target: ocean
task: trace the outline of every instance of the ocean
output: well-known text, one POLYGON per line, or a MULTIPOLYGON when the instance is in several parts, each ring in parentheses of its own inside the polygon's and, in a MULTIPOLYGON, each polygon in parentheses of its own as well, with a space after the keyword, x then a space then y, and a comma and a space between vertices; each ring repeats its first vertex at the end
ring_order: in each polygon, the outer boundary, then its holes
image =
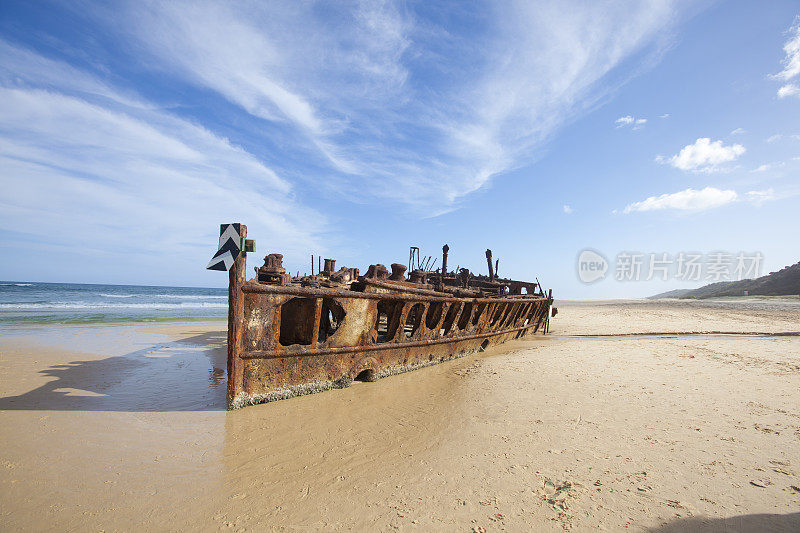
POLYGON ((0 324, 115 323, 216 320, 227 318, 227 288, 210 288, 53 283, 1 281, 0 286, 0 324))

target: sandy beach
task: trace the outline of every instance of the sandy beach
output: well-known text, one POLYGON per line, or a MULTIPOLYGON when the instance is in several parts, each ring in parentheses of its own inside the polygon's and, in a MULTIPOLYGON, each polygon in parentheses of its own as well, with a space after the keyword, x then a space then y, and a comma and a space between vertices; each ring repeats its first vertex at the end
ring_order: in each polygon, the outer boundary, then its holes
POLYGON ((168 530, 549 531, 582 530, 729 531, 798 531, 800 521, 800 337, 780 334, 800 331, 800 304, 795 300, 757 299, 744 302, 561 302, 549 336, 511 342, 482 353, 372 383, 225 412, 225 323, 218 322, 166 325, 25 326, 4 328, 0 341, 0 482, 2 529, 31 531, 168 530))

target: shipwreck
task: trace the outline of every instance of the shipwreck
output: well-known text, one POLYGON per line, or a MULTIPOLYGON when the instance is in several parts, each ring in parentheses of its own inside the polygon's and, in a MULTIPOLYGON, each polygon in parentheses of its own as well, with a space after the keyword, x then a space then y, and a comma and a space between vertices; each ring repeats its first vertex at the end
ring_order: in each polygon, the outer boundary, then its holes
POLYGON ((492 344, 548 331, 550 315, 555 316, 551 289, 545 292, 539 283, 500 278, 490 250, 485 251, 489 275, 476 275, 465 268, 448 271, 448 245, 443 246, 440 266, 433 270, 438 258, 419 258, 419 249, 411 247, 407 264, 391 264, 391 272, 382 264, 372 264, 363 275, 358 268, 335 267, 335 260, 317 258, 316 269, 312 255, 310 274, 291 276, 283 267, 281 254, 269 253, 251 280, 246 280, 246 254, 255 249, 243 224, 222 224, 219 249, 207 268, 229 271, 227 389, 227 406, 231 409, 350 385, 355 380, 370 381, 468 355, 492 344))

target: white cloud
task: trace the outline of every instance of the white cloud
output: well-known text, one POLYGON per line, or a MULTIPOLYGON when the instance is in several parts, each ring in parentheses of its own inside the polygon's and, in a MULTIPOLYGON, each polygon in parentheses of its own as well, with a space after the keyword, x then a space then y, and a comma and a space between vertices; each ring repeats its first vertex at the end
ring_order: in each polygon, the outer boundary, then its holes
POLYGON ((748 191, 746 195, 746 199, 757 206, 761 206, 764 202, 776 199, 776 196, 773 189, 769 187, 769 189, 757 191, 748 191))
POLYGON ((662 210, 689 211, 705 211, 741 201, 746 201, 760 207, 764 202, 778 198, 772 189, 748 191, 743 195, 738 194, 735 190, 709 187, 699 190, 688 188, 678 192, 649 197, 642 201, 635 202, 626 206, 622 212, 626 214, 634 212, 640 212, 662 210))
POLYGON ((671 117, 669 113, 664 113, 666 114, 659 115, 659 118, 664 119, 671 117))
POLYGON ((619 128, 627 126, 633 126, 632 129, 637 130, 644 126, 648 120, 644 118, 636 118, 630 115, 626 115, 615 120, 616 127, 619 128))
POLYGON ((746 133, 746 130, 742 128, 737 128, 732 131, 731 131, 730 135, 738 135, 746 133))
POLYGON ((800 86, 794 83, 790 83, 783 86, 779 89, 777 94, 779 98, 784 98, 792 96, 800 96, 800 86))
POLYGON ((781 134, 774 134, 766 139, 767 144, 768 143, 773 143, 777 141, 782 139, 783 135, 781 134))
POLYGON ((783 167, 787 164, 781 161, 781 162, 768 163, 762 164, 750 171, 756 173, 765 172, 772 169, 777 168, 783 167))
POLYGON ((782 62, 784 69, 771 77, 787 82, 778 89, 777 96, 781 99, 788 97, 795 96, 800 97, 800 85, 788 82, 800 74, 800 16, 797 16, 792 27, 788 30, 789 38, 784 45, 783 49, 786 55, 782 62))
POLYGON ((628 115, 619 118, 615 120, 615 124, 616 124, 618 128, 621 127, 632 124, 634 123, 635 119, 633 116, 628 115))
POLYGON ((563 204, 563 212, 566 214, 571 214, 574 212, 573 208, 569 205, 565 204, 564 206, 563 204))
POLYGON ((800 16, 796 17, 793 25, 789 30, 789 39, 784 45, 783 49, 786 55, 782 62, 784 67, 782 71, 773 76, 777 79, 787 81, 800 74, 800 16))
POLYGON ((246 4, 190 2, 153 3, 144 10, 138 2, 97 15, 150 55, 145 65, 220 95, 258 119, 281 126, 264 130, 281 138, 274 142, 312 155, 317 166, 326 166, 325 178, 317 185, 356 200, 388 198, 434 213, 447 211, 462 197, 486 185, 496 176, 532 161, 539 149, 561 126, 588 110, 642 69, 617 68, 630 61, 647 67, 670 45, 669 33, 685 5, 669 0, 600 4, 575 1, 533 3, 513 0, 504 5, 489 3, 480 10, 480 25, 490 31, 476 33, 441 27, 431 20, 416 20, 414 11, 397 2, 338 4, 336 17, 312 3, 246 4))
POLYGON ((707 187, 701 190, 688 189, 674 193, 650 197, 644 200, 627 205, 622 213, 638 212, 669 209, 687 211, 700 211, 719 207, 734 202, 739 198, 734 190, 722 190, 711 187, 707 187))
POLYGON ((740 144, 725 146, 721 140, 711 142, 709 138, 698 138, 696 142, 683 148, 679 153, 669 158, 662 156, 656 156, 656 163, 668 163, 674 167, 685 171, 700 172, 712 172, 722 170, 725 163, 734 161, 747 150, 740 144))

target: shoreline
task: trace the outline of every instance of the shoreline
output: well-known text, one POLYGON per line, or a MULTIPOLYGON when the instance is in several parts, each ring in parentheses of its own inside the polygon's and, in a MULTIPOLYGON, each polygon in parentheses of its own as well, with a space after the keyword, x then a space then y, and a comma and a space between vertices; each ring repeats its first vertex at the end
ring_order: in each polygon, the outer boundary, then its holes
POLYGON ((57 327, 90 327, 94 326, 101 327, 114 326, 119 327, 134 326, 157 326, 165 323, 178 325, 185 324, 227 324, 227 316, 221 316, 219 317, 168 317, 152 319, 132 319, 124 321, 106 320, 82 321, 49 321, 33 322, 5 323, 0 320, 0 331, 7 329, 11 330, 15 329, 57 327))

